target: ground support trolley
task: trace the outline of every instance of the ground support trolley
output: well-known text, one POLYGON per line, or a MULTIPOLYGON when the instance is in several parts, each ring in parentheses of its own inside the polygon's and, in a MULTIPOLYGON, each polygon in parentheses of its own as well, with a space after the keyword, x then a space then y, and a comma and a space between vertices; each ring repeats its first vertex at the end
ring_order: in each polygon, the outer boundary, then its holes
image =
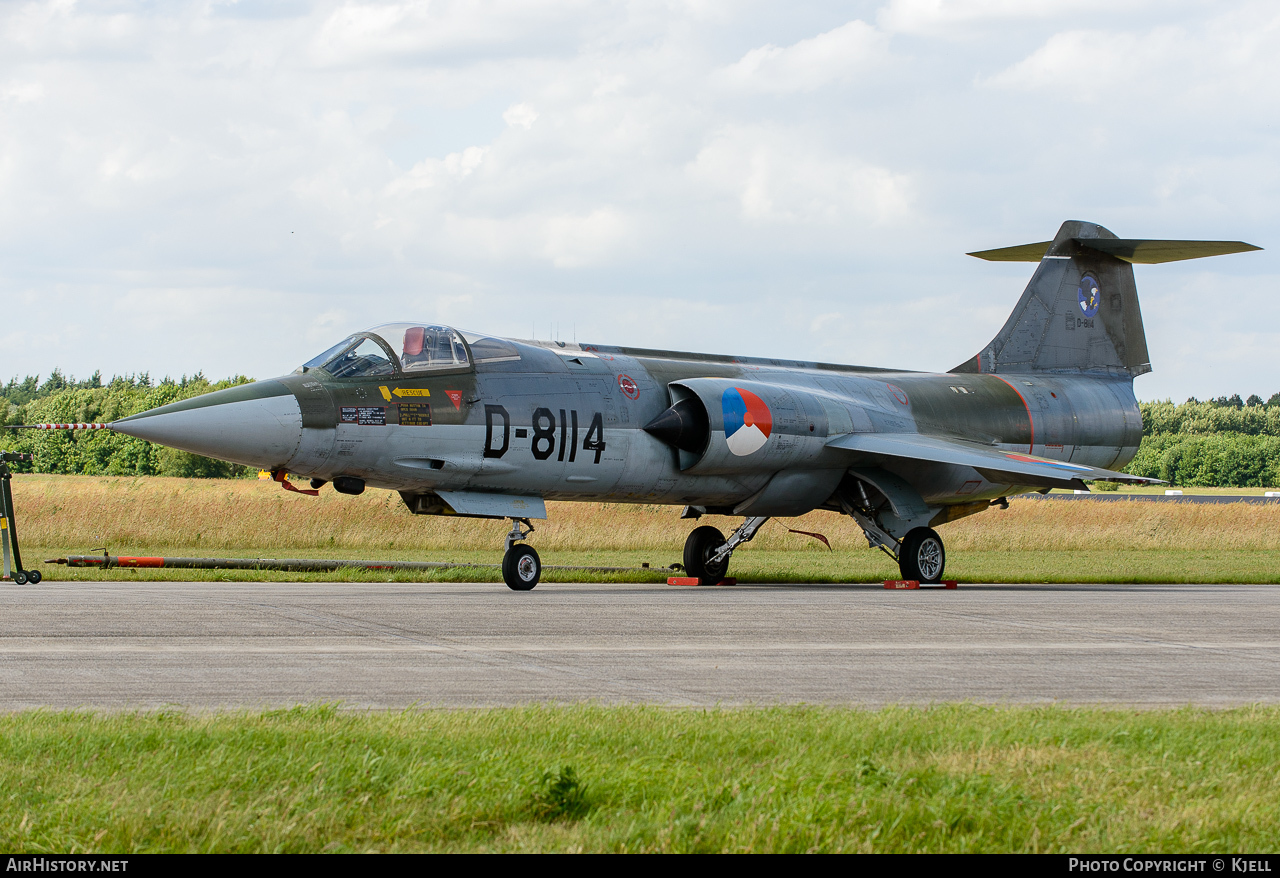
POLYGON ((38 584, 42 578, 39 570, 27 570, 23 568, 16 526, 14 507, 10 485, 12 474, 8 467, 8 462, 30 461, 31 455, 12 452, 0 452, 0 543, 3 547, 3 579, 10 579, 18 585, 30 584, 38 584))

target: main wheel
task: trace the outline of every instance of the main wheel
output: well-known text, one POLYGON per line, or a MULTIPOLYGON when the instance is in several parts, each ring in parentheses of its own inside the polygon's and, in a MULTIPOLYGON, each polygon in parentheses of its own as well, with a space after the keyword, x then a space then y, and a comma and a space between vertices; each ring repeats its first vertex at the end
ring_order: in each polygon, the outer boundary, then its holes
POLYGON ((541 564, 538 554, 532 547, 525 544, 515 544, 504 555, 502 567, 504 581, 512 590, 523 591, 531 590, 540 582, 541 564))
POLYGON ((704 585, 715 584, 724 579, 730 558, 726 557, 715 563, 711 562, 711 557, 726 541, 721 532, 713 526, 700 526, 692 531, 686 541, 683 560, 686 574, 691 577, 695 577, 704 585))
POLYGON ((26 573, 22 571, 14 571, 12 574, 12 580, 17 585, 25 585, 28 581, 28 577, 26 573))
POLYGON ((29 583, 34 585, 39 584, 42 580, 42 574, 37 570, 28 570, 27 573, 29 583))
POLYGON ((909 531, 903 540, 900 550, 899 559, 901 575, 904 580, 913 580, 923 583, 935 583, 941 581, 945 565, 945 551, 941 537, 932 528, 920 527, 909 531))

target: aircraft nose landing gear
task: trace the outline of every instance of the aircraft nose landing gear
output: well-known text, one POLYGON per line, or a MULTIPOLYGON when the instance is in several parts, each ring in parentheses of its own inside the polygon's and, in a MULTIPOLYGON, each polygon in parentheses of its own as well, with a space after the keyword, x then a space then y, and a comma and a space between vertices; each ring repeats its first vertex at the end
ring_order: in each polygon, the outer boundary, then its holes
POLYGON ((513 519, 513 526, 506 539, 506 549, 502 564, 503 579, 510 589, 518 591, 530 591, 539 583, 542 566, 538 553, 531 546, 520 543, 535 530, 528 519, 513 519))

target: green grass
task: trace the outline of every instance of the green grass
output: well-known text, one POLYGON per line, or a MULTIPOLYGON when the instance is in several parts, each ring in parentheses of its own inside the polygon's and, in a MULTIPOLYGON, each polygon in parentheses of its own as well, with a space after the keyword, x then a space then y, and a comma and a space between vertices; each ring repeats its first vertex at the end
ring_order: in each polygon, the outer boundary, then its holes
MULTIPOLYGON (((1275 491, 1277 488, 1259 487, 1216 487, 1163 485, 1147 486, 1118 484, 1114 491, 1100 486, 1107 483, 1092 483, 1091 492, 1130 494, 1164 495, 1167 490, 1180 490, 1184 496, 1199 495, 1263 496, 1269 491, 1275 491)), ((1058 494, 1074 494, 1072 489, 1053 489, 1049 493, 1058 494)))
POLYGON ((916 851, 1223 852, 1275 850, 1280 841, 1280 709, 1144 711, 957 706, 873 711, 833 708, 702 710, 589 706, 351 714, 329 706, 254 714, 90 714, 31 712, 0 717, 0 847, 22 852, 267 851, 916 851))
MULTIPOLYGON (((1127 550, 969 550, 949 551, 946 575, 962 582, 1233 583, 1280 583, 1280 550, 1131 549, 1127 550)), ((188 581, 501 582, 501 545, 488 550, 339 552, 321 550, 272 553, 221 550, 215 553, 195 547, 176 547, 163 552, 168 556, 292 557, 464 562, 479 566, 427 571, 364 571, 351 569, 328 573, 255 571, 147 570, 70 568, 42 563, 52 550, 24 551, 24 562, 39 569, 48 581, 188 581)), ((872 583, 900 576, 896 564, 880 552, 863 549, 832 552, 770 550, 747 546, 735 553, 729 573, 743 583, 872 583)), ((544 565, 619 567, 637 568, 648 562, 651 569, 620 572, 544 569, 543 582, 664 582, 668 576, 684 575, 666 567, 680 560, 679 549, 577 551, 557 548, 540 552, 544 565)))
MULTIPOLYGON (((98 579, 103 574, 49 566, 42 559, 90 552, 95 546, 109 546, 111 554, 213 557, 334 558, 374 560, 441 560, 496 565, 500 560, 507 522, 411 515, 394 492, 370 490, 355 498, 324 490, 318 498, 289 494, 270 482, 24 475, 13 480, 26 562, 51 579, 98 579)), ((1126 582, 1280 582, 1280 504, 1069 503, 1014 499, 1007 510, 994 509, 939 527, 948 555, 947 576, 963 581, 1126 582)), ((663 581, 659 569, 680 561, 685 537, 696 523, 680 520, 678 508, 603 503, 551 503, 531 540, 547 565, 631 567, 648 561, 655 572, 606 573, 546 570, 546 581, 663 581)), ((829 512, 814 512, 800 518, 769 521, 753 541, 736 552, 729 572, 745 582, 873 582, 899 576, 894 562, 870 548, 852 519, 829 512), (835 551, 802 534, 787 529, 825 533, 835 551)), ((315 574, 220 571, 116 572, 109 579, 283 580, 402 581, 500 580, 496 566, 432 572, 315 574)), ((741 520, 710 515, 702 520, 729 533, 741 520)))

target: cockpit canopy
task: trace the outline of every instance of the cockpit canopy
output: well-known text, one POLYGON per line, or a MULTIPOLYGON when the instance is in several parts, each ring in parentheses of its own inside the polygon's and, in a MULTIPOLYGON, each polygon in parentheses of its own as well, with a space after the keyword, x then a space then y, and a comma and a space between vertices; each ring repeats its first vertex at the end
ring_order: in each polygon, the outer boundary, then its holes
POLYGON ((442 325, 391 322, 351 336, 303 365, 301 370, 322 369, 335 378, 364 378, 416 373, 447 369, 467 368, 476 363, 521 359, 517 347, 506 340, 458 330, 442 325))

